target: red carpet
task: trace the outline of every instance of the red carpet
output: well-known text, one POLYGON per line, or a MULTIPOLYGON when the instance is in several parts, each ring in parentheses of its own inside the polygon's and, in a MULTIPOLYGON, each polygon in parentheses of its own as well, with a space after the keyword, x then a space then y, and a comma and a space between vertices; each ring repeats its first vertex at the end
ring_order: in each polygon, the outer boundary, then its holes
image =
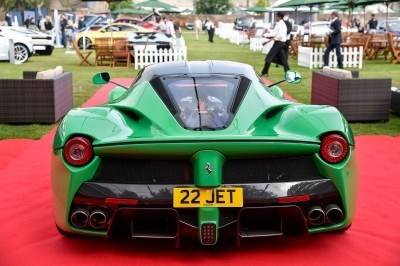
MULTIPOLYGON (((0 265, 157 265, 215 265, 219 264, 242 265, 400 265, 400 217, 399 206, 400 200, 398 196, 400 185, 400 137, 376 136, 362 136, 356 138, 359 164, 359 193, 356 218, 352 226, 347 232, 340 234, 322 234, 304 238, 285 237, 277 239, 258 239, 244 244, 242 248, 235 248, 231 242, 215 249, 201 247, 196 243, 184 244, 179 250, 167 245, 146 245, 124 241, 108 241, 103 239, 78 237, 68 238, 61 236, 55 228, 52 211, 50 184, 50 157, 54 130, 38 141, 27 143, 28 147, 21 153, 17 160, 9 161, 0 172, 0 265)), ((107 85, 101 89, 86 105, 93 105, 105 101, 107 93, 111 87, 107 85)), ((10 149, 0 143, 0 155, 10 149)))

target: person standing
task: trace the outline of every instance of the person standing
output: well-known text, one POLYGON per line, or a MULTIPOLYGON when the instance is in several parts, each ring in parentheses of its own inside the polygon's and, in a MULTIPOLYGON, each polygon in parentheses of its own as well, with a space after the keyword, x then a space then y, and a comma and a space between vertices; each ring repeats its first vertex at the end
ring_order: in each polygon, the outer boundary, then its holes
POLYGON ((162 34, 165 34, 166 32, 166 20, 165 16, 163 16, 159 24, 159 29, 162 34))
POLYGON ((65 15, 63 13, 60 18, 60 26, 62 38, 62 43, 64 48, 68 47, 67 46, 67 42, 65 33, 65 29, 67 25, 67 19, 65 15))
MULTIPOLYGON (((290 18, 288 12, 285 12, 284 15, 283 21, 285 22, 287 29, 286 47, 285 48, 286 57, 288 58, 289 54, 289 49, 291 38, 291 34, 293 27, 294 23, 293 19, 290 18)), ((279 67, 278 63, 277 65, 276 63, 276 67, 279 67)))
POLYGON ((338 68, 343 69, 342 57, 341 53, 340 48, 342 42, 341 27, 341 22, 338 18, 338 12, 334 10, 331 14, 331 21, 328 39, 328 45, 325 51, 324 56, 324 66, 329 66, 329 56, 330 52, 334 49, 336 50, 337 59, 338 63, 338 68))
POLYGON ((202 30, 202 22, 197 16, 194 22, 195 37, 197 41, 198 39, 199 41, 199 35, 202 30))
POLYGON ((171 18, 167 18, 166 26, 166 30, 165 35, 170 38, 171 37, 175 37, 175 30, 172 18, 170 17, 171 18))
POLYGON ((263 69, 261 73, 263 77, 264 76, 268 76, 269 69, 272 62, 282 65, 285 72, 291 69, 290 68, 287 61, 286 51, 285 53, 286 48, 287 28, 285 23, 283 20, 284 14, 280 10, 276 15, 276 24, 274 30, 274 34, 272 38, 274 39, 274 43, 271 49, 267 55, 265 59, 265 64, 263 69))
POLYGON ((50 16, 46 16, 44 24, 45 29, 46 33, 52 35, 53 24, 51 20, 51 17, 50 16))
POLYGON ((73 20, 69 20, 68 19, 67 24, 65 27, 65 33, 67 45, 67 52, 73 45, 73 39, 75 32, 76 29, 72 21, 73 20))
POLYGON ((30 14, 26 20, 25 18, 24 24, 27 29, 29 28, 29 26, 31 17, 30 14))
POLYGON ((78 25, 78 30, 80 30, 86 27, 85 23, 84 22, 84 18, 82 15, 80 18, 79 16, 78 25))
POLYGON ((32 17, 30 17, 28 28, 28 29, 36 31, 34 30, 37 30, 37 28, 35 23, 35 19, 32 17))
POLYGON ((214 23, 208 18, 206 20, 205 26, 207 30, 209 38, 209 42, 211 43, 215 42, 213 40, 215 29, 214 23))
POLYGON ((11 17, 9 13, 6 13, 5 19, 7 26, 12 26, 12 24, 11 17))
POLYGON ((45 18, 41 16, 40 17, 37 25, 39 30, 42 32, 45 32, 45 28, 44 24, 45 22, 45 18))
POLYGON ((372 14, 370 19, 367 24, 368 28, 368 32, 372 34, 376 33, 378 24, 378 20, 375 18, 375 14, 372 14))

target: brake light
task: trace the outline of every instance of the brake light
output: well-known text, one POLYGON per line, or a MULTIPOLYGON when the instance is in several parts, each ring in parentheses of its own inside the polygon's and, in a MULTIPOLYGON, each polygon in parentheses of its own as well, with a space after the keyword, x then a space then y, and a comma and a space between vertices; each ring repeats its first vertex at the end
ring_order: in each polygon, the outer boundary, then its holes
POLYGON ((86 164, 92 160, 93 156, 93 149, 90 141, 87 139, 83 137, 72 137, 66 144, 63 151, 64 157, 66 161, 70 164, 74 166, 82 166, 86 164))
POLYGON ((341 136, 337 134, 330 134, 332 135, 328 135, 322 139, 320 150, 320 154, 322 158, 326 161, 330 163, 338 163, 342 161, 347 156, 349 149, 349 145, 345 139, 341 136))

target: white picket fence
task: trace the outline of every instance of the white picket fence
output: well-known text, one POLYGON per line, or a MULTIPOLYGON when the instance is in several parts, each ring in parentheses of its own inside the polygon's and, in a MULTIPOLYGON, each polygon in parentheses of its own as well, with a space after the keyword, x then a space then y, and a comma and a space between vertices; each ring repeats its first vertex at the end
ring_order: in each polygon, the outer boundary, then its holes
POLYGON ((256 38, 250 38, 250 50, 255 51, 261 51, 263 47, 263 43, 267 42, 268 42, 268 43, 266 45, 273 47, 273 42, 269 42, 267 41, 271 40, 269 39, 261 37, 258 37, 256 38))
POLYGON ((219 21, 218 26, 215 30, 215 34, 219 37, 225 40, 230 39, 230 36, 233 34, 234 30, 234 24, 232 23, 226 23, 220 22, 219 21))
POLYGON ((156 46, 148 45, 145 50, 145 45, 135 45, 134 47, 135 57, 134 55, 135 63, 135 69, 140 69, 152 64, 171 61, 178 61, 187 59, 187 46, 179 46, 174 48, 166 49, 157 49, 156 46))
POLYGON ((237 31, 233 31, 229 39, 230 43, 232 43, 238 45, 246 44, 250 42, 248 36, 246 32, 237 31))
MULTIPOLYGON (((309 69, 322 67, 324 65, 323 60, 324 53, 326 48, 315 48, 299 46, 298 53, 298 66, 308 67, 309 69)), ((363 47, 361 46, 359 47, 341 47, 341 51, 343 63, 343 67, 347 67, 348 68, 353 67, 357 67, 362 70, 363 60, 363 47)), ((334 49, 329 56, 329 67, 337 67, 337 57, 334 49)))

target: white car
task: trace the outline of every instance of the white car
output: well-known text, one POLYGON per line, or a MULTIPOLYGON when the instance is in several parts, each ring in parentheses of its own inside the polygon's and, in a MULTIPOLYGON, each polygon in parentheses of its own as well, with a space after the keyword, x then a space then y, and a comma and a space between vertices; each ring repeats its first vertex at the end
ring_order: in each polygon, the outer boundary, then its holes
POLYGON ((303 34, 305 34, 319 36, 325 36, 329 33, 330 27, 330 22, 328 21, 318 21, 316 22, 307 23, 304 25, 303 34))
POLYGON ((10 31, 11 33, 15 33, 20 34, 27 37, 31 37, 32 39, 33 46, 35 51, 35 54, 46 55, 51 55, 52 52, 54 48, 54 41, 51 35, 44 33, 27 29, 26 28, 18 27, 0 27, 1 32, 2 31, 10 31))
POLYGON ((10 32, 5 32, 0 29, 0 60, 4 60, 8 61, 10 60, 9 51, 9 39, 12 39, 14 44, 14 57, 16 62, 22 63, 27 61, 30 56, 35 52, 33 46, 31 37, 27 37, 17 34, 10 34, 10 32))

